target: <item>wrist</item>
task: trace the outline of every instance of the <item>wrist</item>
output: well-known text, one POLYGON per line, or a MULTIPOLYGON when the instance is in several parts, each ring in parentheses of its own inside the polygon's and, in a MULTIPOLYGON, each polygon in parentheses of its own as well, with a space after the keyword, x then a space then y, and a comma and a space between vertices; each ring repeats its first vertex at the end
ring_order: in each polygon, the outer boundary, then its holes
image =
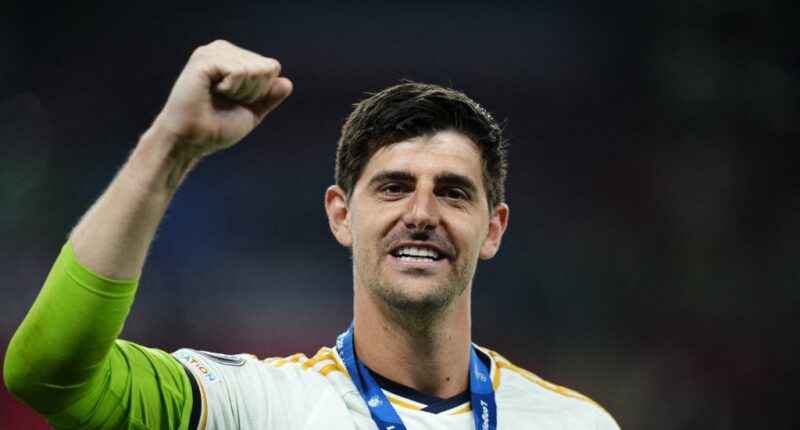
POLYGON ((182 142, 166 128, 159 125, 157 120, 142 136, 132 153, 124 171, 125 175, 139 186, 150 192, 165 193, 174 193, 189 171, 203 155, 195 146, 182 142))

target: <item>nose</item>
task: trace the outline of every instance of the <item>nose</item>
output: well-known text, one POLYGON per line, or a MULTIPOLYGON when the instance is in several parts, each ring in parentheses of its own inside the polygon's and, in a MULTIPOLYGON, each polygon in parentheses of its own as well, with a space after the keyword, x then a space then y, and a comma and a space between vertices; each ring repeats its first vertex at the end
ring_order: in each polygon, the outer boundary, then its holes
POLYGON ((420 232, 434 229, 439 225, 440 219, 440 215, 437 201, 432 189, 428 190, 418 187, 413 196, 408 202, 402 220, 407 228, 420 232))

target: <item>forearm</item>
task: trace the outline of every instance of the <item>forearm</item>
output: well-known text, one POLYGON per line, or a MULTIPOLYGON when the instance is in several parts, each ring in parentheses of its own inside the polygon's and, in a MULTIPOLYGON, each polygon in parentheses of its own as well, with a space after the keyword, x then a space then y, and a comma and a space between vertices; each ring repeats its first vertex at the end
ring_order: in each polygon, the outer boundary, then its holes
POLYGON ((178 185, 196 159, 183 147, 177 146, 157 122, 144 134, 128 160, 102 195, 79 222, 54 265, 36 301, 9 345, 4 366, 6 382, 15 394, 43 413, 52 413, 84 396, 88 388, 108 364, 109 353, 122 328, 132 302, 145 257, 159 223, 178 185))
POLYGON ((82 264, 99 274, 116 279, 128 279, 138 276, 143 266, 147 251, 160 221, 177 187, 193 164, 202 156, 231 146, 246 136, 273 109, 292 92, 291 80, 279 76, 280 66, 277 61, 263 57, 222 41, 217 41, 196 50, 179 77, 164 107, 151 128, 145 133, 128 161, 105 192, 74 229, 71 239, 76 257, 82 264))
POLYGON ((176 189, 199 155, 175 144, 169 134, 157 125, 158 121, 143 136, 127 162, 118 173, 104 193, 87 212, 72 232, 70 239, 76 259, 93 272, 112 279, 130 279, 138 277, 141 272, 148 250, 158 226, 176 189))

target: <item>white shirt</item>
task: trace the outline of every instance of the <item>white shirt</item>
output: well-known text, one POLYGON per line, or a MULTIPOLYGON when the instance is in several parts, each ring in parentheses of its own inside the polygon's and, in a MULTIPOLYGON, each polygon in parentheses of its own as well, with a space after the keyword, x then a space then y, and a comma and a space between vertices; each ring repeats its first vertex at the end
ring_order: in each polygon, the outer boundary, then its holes
MULTIPOLYGON (((200 392, 200 417, 198 430, 260 429, 291 430, 298 429, 373 430, 377 428, 363 399, 353 383, 336 351, 331 348, 322 348, 310 359, 301 353, 284 358, 271 358, 261 361, 251 355, 242 354, 234 356, 184 349, 176 351, 173 356, 186 367, 195 378, 200 392)), ((548 382, 529 372, 514 365, 494 351, 478 349, 491 363, 490 369, 498 411, 497 430, 583 430, 620 430, 615 421, 603 408, 579 393, 548 382)), ((426 405, 383 388, 384 392, 409 430, 425 429, 452 430, 475 429, 469 400, 437 414, 422 410, 426 405)))

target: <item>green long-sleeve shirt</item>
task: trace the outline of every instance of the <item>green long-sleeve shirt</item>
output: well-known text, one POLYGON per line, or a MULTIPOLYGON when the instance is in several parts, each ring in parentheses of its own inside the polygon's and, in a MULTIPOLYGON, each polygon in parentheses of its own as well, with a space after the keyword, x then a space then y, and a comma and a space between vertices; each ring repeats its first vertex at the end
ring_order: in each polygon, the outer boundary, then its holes
POLYGON ((139 279, 128 281, 112 280, 93 273, 78 262, 68 242, 63 248, 33 306, 10 342, 4 364, 4 380, 10 390, 24 402, 43 415, 53 427, 67 429, 188 429, 192 408, 192 388, 189 378, 180 364, 164 351, 148 348, 117 339, 133 301, 139 279))

